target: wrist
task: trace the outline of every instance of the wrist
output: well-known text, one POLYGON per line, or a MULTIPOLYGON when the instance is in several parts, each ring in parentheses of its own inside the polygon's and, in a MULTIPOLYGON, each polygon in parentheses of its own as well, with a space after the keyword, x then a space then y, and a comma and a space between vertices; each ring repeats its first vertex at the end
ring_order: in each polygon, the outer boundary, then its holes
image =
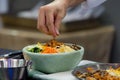
POLYGON ((53 0, 63 4, 65 6, 61 6, 66 8, 70 7, 70 4, 71 0, 53 0))
POLYGON ((59 1, 63 3, 64 3, 65 7, 67 8, 81 3, 87 0, 56 0, 54 1, 59 1))
POLYGON ((65 5, 67 8, 71 6, 71 4, 72 0, 63 0, 65 5))

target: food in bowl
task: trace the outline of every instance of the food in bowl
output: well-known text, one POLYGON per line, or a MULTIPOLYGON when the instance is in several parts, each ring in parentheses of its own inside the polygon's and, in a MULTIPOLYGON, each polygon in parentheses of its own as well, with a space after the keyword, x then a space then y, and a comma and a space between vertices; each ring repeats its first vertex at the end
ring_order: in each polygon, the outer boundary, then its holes
POLYGON ((74 70, 76 71, 72 73, 78 78, 82 80, 120 80, 120 64, 114 64, 116 63, 112 64, 113 63, 109 64, 111 63, 106 64, 108 63, 103 63, 99 64, 90 64, 90 67, 89 65, 85 65, 78 68, 80 69, 74 70), (85 66, 87 67, 84 67, 85 66))
POLYGON ((55 40, 51 40, 51 41, 45 44, 38 43, 33 46, 28 47, 27 51, 28 50, 30 52, 36 53, 47 54, 61 53, 66 53, 71 52, 77 50, 79 50, 81 48, 75 45, 67 45, 63 43, 59 42, 58 42, 55 40))
POLYGON ((76 76, 80 78, 86 78, 86 80, 120 80, 120 68, 114 69, 110 67, 109 69, 105 70, 94 70, 94 69, 89 67, 88 69, 87 67, 88 72, 84 73, 79 73, 81 72, 76 73, 76 76))
POLYGON ((42 43, 38 44, 40 43, 36 44, 27 46, 23 48, 23 55, 26 60, 31 60, 32 62, 32 69, 34 69, 41 72, 46 73, 52 73, 65 71, 73 69, 77 66, 82 59, 83 57, 84 52, 84 48, 81 46, 68 43, 64 43, 58 42, 54 40, 49 41, 51 42, 46 43, 42 43), (53 48, 57 51, 51 50, 45 50, 46 46, 47 48, 49 47, 53 49, 53 48), (67 45, 67 49, 66 47, 67 45))

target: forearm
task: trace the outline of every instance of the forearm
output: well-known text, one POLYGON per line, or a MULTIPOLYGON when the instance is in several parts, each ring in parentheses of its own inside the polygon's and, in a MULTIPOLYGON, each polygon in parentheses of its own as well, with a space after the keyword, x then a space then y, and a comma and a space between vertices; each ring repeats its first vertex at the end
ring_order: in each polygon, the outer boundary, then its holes
POLYGON ((68 7, 70 7, 81 3, 87 0, 66 0, 66 1, 68 5, 68 7))
POLYGON ((108 0, 54 0, 59 2, 62 3, 63 3, 66 8, 71 7, 78 4, 83 3, 84 3, 84 7, 88 8, 92 8, 98 6, 104 2, 108 0))
POLYGON ((65 4, 67 8, 81 3, 87 0, 56 0, 54 1, 59 1, 64 3, 65 4))

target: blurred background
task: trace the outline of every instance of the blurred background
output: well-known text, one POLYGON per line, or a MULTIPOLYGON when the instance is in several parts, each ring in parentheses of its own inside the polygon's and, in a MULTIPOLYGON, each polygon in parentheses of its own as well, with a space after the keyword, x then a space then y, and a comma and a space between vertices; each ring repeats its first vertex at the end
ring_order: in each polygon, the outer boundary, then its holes
MULTIPOLYGON (((56 40, 69 43, 73 43, 81 45, 85 48, 85 52, 84 59, 92 60, 102 62, 120 62, 120 49, 119 51, 120 43, 120 21, 120 15, 119 6, 120 0, 108 0, 108 1, 104 3, 104 4, 93 9, 90 9, 86 10, 80 9, 81 5, 78 5, 74 7, 68 9, 67 15, 66 16, 61 24, 61 28, 60 29, 61 35, 56 40)), ((0 48, 19 50, 23 48, 23 47, 27 45, 32 44, 39 42, 46 42, 51 39, 53 38, 40 32, 36 29, 37 19, 38 13, 38 9, 42 6, 51 2, 53 0, 0 0, 0 48)))

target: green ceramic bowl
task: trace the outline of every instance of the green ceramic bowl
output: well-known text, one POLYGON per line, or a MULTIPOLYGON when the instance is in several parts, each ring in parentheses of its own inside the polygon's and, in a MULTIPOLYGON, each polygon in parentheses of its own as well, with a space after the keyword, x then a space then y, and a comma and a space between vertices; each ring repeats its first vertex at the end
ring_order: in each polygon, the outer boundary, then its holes
MULTIPOLYGON (((82 59, 83 57, 84 52, 84 48, 82 46, 78 46, 82 49, 68 53, 52 54, 42 54, 34 53, 27 51, 27 49, 29 46, 33 46, 34 45, 30 45, 23 48, 23 54, 25 59, 27 60, 31 60, 32 62, 33 69, 46 73, 52 73, 65 71, 70 70, 76 67, 82 59)), ((73 45, 71 44, 66 44, 69 45, 73 45)))

